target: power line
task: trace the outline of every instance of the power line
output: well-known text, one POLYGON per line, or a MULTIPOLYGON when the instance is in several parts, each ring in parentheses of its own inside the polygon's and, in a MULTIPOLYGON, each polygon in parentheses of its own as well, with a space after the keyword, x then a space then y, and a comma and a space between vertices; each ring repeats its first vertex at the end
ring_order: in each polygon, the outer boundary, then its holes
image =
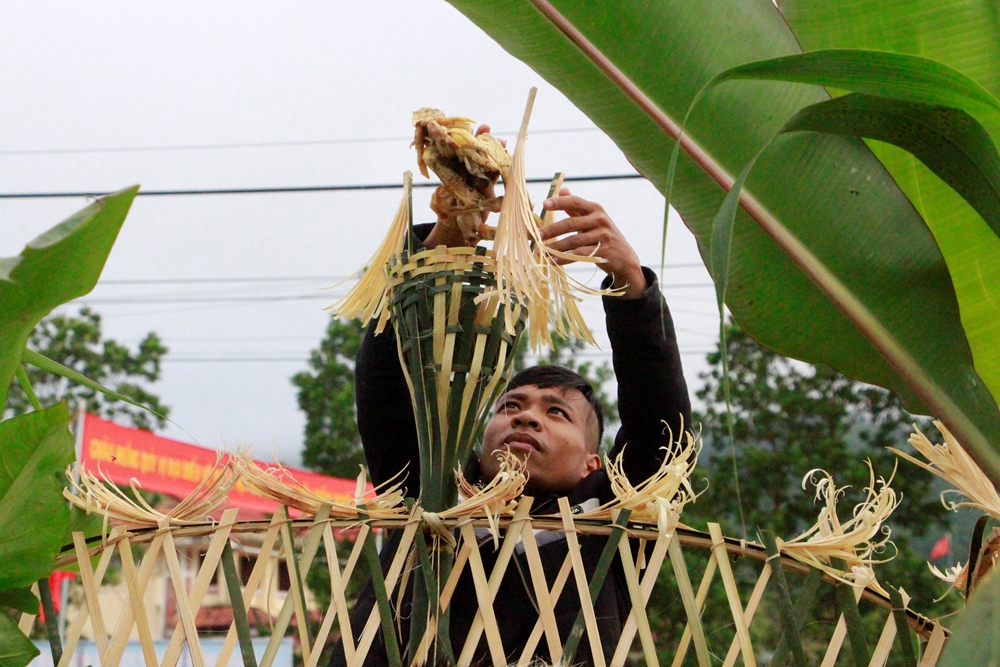
MULTIPOLYGON (((188 189, 162 190, 141 190, 135 195, 141 197, 162 196, 231 195, 304 193, 352 191, 393 190, 403 189, 402 183, 377 183, 371 184, 262 187, 250 188, 188 189)), ((111 193, 107 192, 100 193, 83 191, 71 192, 0 193, 0 199, 27 199, 100 197, 111 193)), ((637 174, 621 174, 566 177, 564 182, 587 182, 643 179, 643 175, 637 174)), ((411 185, 415 188, 437 188, 440 182, 418 182, 411 185)), ((551 176, 526 179, 526 183, 551 183, 551 176)))
MULTIPOLYGON (((99 286, 153 285, 188 284, 207 284, 248 283, 252 284, 265 283, 298 282, 332 282, 345 280, 351 276, 344 275, 338 276, 316 275, 308 276, 260 276, 205 278, 175 278, 153 279, 117 279, 101 280, 99 286)), ((695 268, 699 268, 704 265, 699 262, 673 264, 666 266, 665 270, 677 270, 695 268)))
MULTIPOLYGON (((331 301, 336 299, 339 295, 326 293, 316 294, 268 295, 210 296, 150 296, 146 295, 97 298, 81 297, 73 301, 90 305, 159 304, 198 303, 242 303, 322 300, 331 301)), ((660 289, 705 289, 714 287, 714 283, 687 283, 683 284, 662 285, 660 289)))
MULTIPOLYGON (((172 358, 168 355, 162 358, 161 363, 285 363, 305 363, 309 361, 308 357, 184 357, 172 358)), ((611 352, 580 353, 576 352, 573 357, 611 358, 611 352)), ((680 352, 680 356, 701 356, 716 352, 716 350, 690 350, 680 352)))
MULTIPOLYGON (((379 143, 405 141, 413 141, 413 134, 408 136, 345 138, 310 140, 234 143, 194 144, 151 146, 104 147, 47 149, 18 149, 0 150, 0 156, 87 154, 190 151, 296 147, 353 144, 379 143)), ((531 135, 594 132, 600 129, 595 127, 531 130, 531 135)), ((517 134, 514 132, 507 132, 492 131, 492 135, 517 134)))

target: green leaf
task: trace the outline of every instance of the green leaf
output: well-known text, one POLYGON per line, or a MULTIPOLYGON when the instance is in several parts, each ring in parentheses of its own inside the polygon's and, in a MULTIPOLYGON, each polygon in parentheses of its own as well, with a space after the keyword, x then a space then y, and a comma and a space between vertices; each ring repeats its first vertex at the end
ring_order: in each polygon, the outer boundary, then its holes
POLYGON ((5 614, 0 614, 0 667, 24 667, 40 654, 39 650, 34 645, 18 628, 16 623, 5 614))
MULTIPOLYGON (((805 49, 867 49, 912 54, 935 60, 974 80, 995 98, 1000 95, 1000 30, 995 3, 976 0, 909 0, 905 2, 855 3, 833 7, 823 0, 778 0, 779 8, 805 49)), ((945 258, 961 310, 960 318, 972 350, 978 375, 997 399, 1000 395, 1000 326, 1000 241, 968 203, 911 154, 892 146, 874 143, 871 147, 924 218, 945 258)), ((973 103, 951 102, 975 114, 996 142, 1000 144, 1000 124, 995 115, 980 115, 973 103)), ((977 382, 976 376, 968 375, 969 382, 977 382)), ((994 447, 1000 441, 993 437, 994 447)))
POLYGON ((10 589, 0 590, 0 606, 11 608, 26 613, 34 615, 38 615, 39 607, 39 598, 32 594, 28 588, 12 588, 10 589))
POLYGON ((895 145, 912 154, 962 196, 981 216, 996 234, 1000 235, 1000 158, 990 136, 977 120, 960 109, 905 102, 863 94, 853 94, 807 107, 790 119, 783 132, 812 131, 874 139, 895 145))
MULTIPOLYGON (((726 304, 742 326, 758 340, 783 355, 832 366, 856 378, 891 389, 903 397, 912 411, 936 414, 971 450, 996 479, 1000 479, 1000 459, 992 443, 1000 443, 1000 409, 976 373, 947 263, 917 209, 869 147, 860 139, 796 132, 778 138, 749 174, 732 230, 726 304)), ((557 87, 612 138, 641 173, 663 190, 677 129, 696 93, 718 73, 742 64, 800 53, 799 37, 771 3, 731 3, 717 0, 683 3, 602 3, 450 0, 459 9, 503 47, 557 87)), ((808 105, 831 99, 822 88, 767 81, 730 83, 707 92, 688 121, 672 202, 698 239, 703 256, 710 251, 714 219, 734 178, 791 116, 808 105)), ((888 35, 893 25, 871 20, 888 35)), ((981 83, 981 78, 946 61, 981 83)))
MULTIPOLYGON (((886 116, 878 120, 865 114, 859 97, 844 112, 855 111, 849 124, 828 109, 814 113, 811 129, 824 132, 823 125, 840 120, 840 127, 830 132, 879 140, 898 146, 921 161, 923 166, 954 189, 984 220, 969 219, 962 227, 943 227, 928 219, 952 273, 965 273, 968 253, 963 250, 982 246, 985 251, 976 263, 993 267, 999 258, 990 251, 1000 247, 998 239, 979 239, 983 220, 996 234, 1000 234, 1000 222, 996 208, 996 149, 988 131, 971 117, 958 110, 915 113, 901 101, 933 106, 959 107, 974 114, 994 129, 994 136, 1000 141, 1000 101, 984 87, 958 70, 930 58, 871 50, 826 49, 792 56, 746 64, 720 73, 705 87, 709 88, 725 81, 741 79, 766 79, 825 85, 887 97, 879 111, 886 116), (947 134, 954 141, 934 141, 947 134), (896 110, 895 119, 888 110, 896 110)), ((973 354, 975 368, 995 399, 1000 397, 1000 352, 993 343, 1000 334, 1000 269, 991 269, 993 279, 983 280, 980 270, 955 283, 962 317, 973 354)), ((904 161, 903 174, 908 175, 915 165, 904 161)), ((922 199, 922 188, 914 192, 916 204, 922 199)), ((920 207, 926 218, 926 207, 920 207)))
POLYGON ((148 411, 164 420, 165 416, 161 415, 147 406, 134 400, 95 381, 68 367, 27 348, 22 353, 22 361, 40 368, 102 393, 112 399, 125 402, 148 411))
POLYGON ((986 583, 980 586, 970 598, 965 609, 952 628, 952 635, 946 643, 938 667, 994 666, 1000 664, 1000 577, 992 576, 986 583))
POLYGON ((74 459, 74 440, 68 428, 70 417, 66 407, 61 404, 52 408, 27 414, 0 422, 0 554, 0 589, 26 587, 50 575, 54 568, 56 555, 64 543, 70 519, 68 504, 62 495, 65 470, 74 459))
POLYGON ((94 287, 138 188, 134 186, 98 200, 32 241, 18 257, 0 259, 0 273, 5 280, 0 280, 0 407, 6 402, 7 393, 29 335, 37 323, 56 306, 86 294, 94 287))
POLYGON ((722 72, 710 83, 710 87, 722 82, 743 79, 770 80, 815 84, 878 96, 938 106, 958 107, 1000 121, 1000 101, 983 86, 961 72, 943 63, 922 56, 865 49, 821 49, 796 55, 745 64, 722 72))

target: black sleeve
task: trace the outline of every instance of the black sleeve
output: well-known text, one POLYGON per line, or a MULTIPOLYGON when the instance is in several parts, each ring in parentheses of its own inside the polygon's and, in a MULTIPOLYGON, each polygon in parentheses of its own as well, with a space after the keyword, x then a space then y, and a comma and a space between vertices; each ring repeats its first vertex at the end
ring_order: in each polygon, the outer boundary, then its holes
MULTIPOLYGON (((390 323, 379 336, 374 334, 376 321, 372 320, 368 325, 357 356, 355 384, 358 427, 371 481, 377 486, 405 469, 407 495, 415 497, 419 494, 419 450, 411 398, 398 355, 395 333, 390 323)), ((414 226, 416 246, 433 228, 432 224, 414 226)))
POLYGON ((655 273, 644 267, 643 271, 649 286, 642 298, 603 297, 608 333, 611 344, 614 368, 618 386, 619 412, 622 424, 610 455, 613 460, 624 447, 625 473, 634 484, 646 479, 660 466, 665 448, 671 449, 671 431, 676 441, 683 429, 691 429, 691 405, 682 369, 672 318, 660 291, 655 273))

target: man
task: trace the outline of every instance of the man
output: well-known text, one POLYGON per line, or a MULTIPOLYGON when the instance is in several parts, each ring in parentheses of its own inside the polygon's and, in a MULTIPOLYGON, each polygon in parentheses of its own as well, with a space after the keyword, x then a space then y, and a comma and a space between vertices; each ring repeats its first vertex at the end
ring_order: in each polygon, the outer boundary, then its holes
MULTIPOLYGON (((555 249, 582 255, 595 254, 607 261, 599 265, 608 275, 604 285, 625 290, 621 297, 603 297, 618 389, 621 425, 611 457, 624 450, 624 470, 633 484, 648 478, 671 450, 671 438, 690 425, 690 405, 670 316, 658 289, 655 273, 642 267, 635 252, 600 205, 574 196, 566 189, 544 203, 545 209, 567 213, 567 217, 541 229, 542 237, 555 249)), ((559 367, 534 367, 518 373, 506 387, 485 430, 481 451, 470 461, 465 474, 470 481, 490 481, 500 468, 495 454, 505 449, 526 460, 529 478, 527 493, 536 497, 532 514, 555 514, 560 495, 579 511, 591 510, 614 497, 598 451, 603 429, 602 411, 590 384, 575 372, 559 367)), ((372 480, 377 486, 406 468, 408 495, 419 494, 419 456, 411 403, 391 330, 375 337, 370 325, 357 360, 356 380, 358 423, 372 480)), ((524 554, 517 550, 502 582, 494 605, 508 659, 516 661, 538 617, 524 554)), ((610 659, 631 606, 620 566, 617 562, 594 603, 605 656, 610 659)), ((452 637, 457 657, 478 606, 470 577, 462 575, 450 607, 452 637)), ((538 543, 550 587, 567 551, 564 535, 556 533, 538 543)), ((465 244, 458 231, 443 221, 415 230, 426 246, 465 244)), ((556 607, 557 622, 564 640, 577 615, 580 601, 573 585, 567 585, 556 607)), ((607 538, 580 536, 582 556, 587 570, 593 571, 607 538)), ((361 595, 352 616, 352 628, 359 630, 375 603, 370 583, 361 595)), ((400 647, 407 646, 409 605, 397 610, 400 647)), ((374 644, 365 665, 387 665, 382 636, 374 644)), ((383 568, 388 566, 400 536, 392 535, 382 553, 383 568)), ((583 639, 575 662, 592 665, 588 641, 583 639)), ((477 664, 490 664, 485 638, 476 652, 477 664)), ((332 665, 344 664, 342 647, 336 647, 332 665)), ((548 659, 545 642, 541 642, 536 657, 548 659)), ((492 542, 484 541, 481 549, 490 553, 492 542)), ((487 572, 493 564, 489 553, 485 554, 487 572)))

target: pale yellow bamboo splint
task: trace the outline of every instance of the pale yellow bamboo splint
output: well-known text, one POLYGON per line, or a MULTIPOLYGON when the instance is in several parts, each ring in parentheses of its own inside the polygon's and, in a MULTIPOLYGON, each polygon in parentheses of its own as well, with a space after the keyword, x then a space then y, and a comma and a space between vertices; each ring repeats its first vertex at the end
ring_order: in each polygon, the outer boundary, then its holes
MULTIPOLYGON (((86 595, 86 587, 84 598, 77 615, 66 634, 66 639, 63 655, 57 667, 68 667, 90 615, 90 600, 96 599, 86 595)), ((115 549, 116 540, 126 531, 123 527, 117 526, 112 529, 108 543, 104 546, 96 569, 90 571, 92 579, 98 586, 103 578, 115 549)), ((81 580, 83 568, 91 568, 90 555, 83 538, 83 534, 79 533, 79 541, 74 534, 74 548, 81 571, 81 580)), ((106 632, 104 638, 107 643, 106 632)))
MULTIPOLYGON (((189 600, 193 612, 196 616, 206 592, 214 577, 226 543, 229 539, 230 533, 235 524, 238 513, 238 509, 229 509, 224 512, 220 522, 213 536, 191 590, 189 600)), ((175 667, 181 655, 186 635, 183 626, 179 626, 175 631, 165 653, 160 667, 175 667)))
MULTIPOLYGON (((268 568, 275 543, 282 524, 282 513, 275 513, 267 528, 262 541, 258 558, 244 587, 242 596, 245 610, 249 608, 261 582, 268 568)), ((235 619, 228 631, 216 663, 216 667, 224 667, 228 664, 237 641, 237 633, 235 619)))
MULTIPOLYGON (((694 596, 679 540, 671 539, 669 546, 670 558, 676 581, 688 619, 688 625, 700 667, 710 667, 710 658, 707 643, 701 621, 701 607, 694 596)), ((714 561, 718 561, 718 552, 713 552, 714 561)))
MULTIPOLYGON (((645 612, 646 606, 667 553, 668 545, 671 538, 661 534, 656 539, 652 554, 646 562, 639 593, 640 599, 638 605, 630 587, 630 595, 633 595, 633 608, 628 617, 622 631, 622 636, 612 661, 613 667, 623 665, 626 659, 634 637, 644 622, 641 632, 649 635, 648 618, 645 612)), ((643 560, 643 552, 640 552, 640 560, 643 560)), ((621 557, 626 558, 624 552, 621 557)), ((645 653, 645 639, 643 645, 645 653)))
MULTIPOLYGON (((838 657, 843 646, 844 641, 847 635, 847 627, 843 614, 840 614, 832 637, 828 645, 827 650, 821 663, 821 667, 833 667, 836 663, 838 657)), ((862 594, 862 589, 855 586, 853 590, 856 603, 860 601, 862 594)))
POLYGON ((741 647, 741 653, 745 667, 755 667, 756 660, 750 638, 748 625, 743 610, 736 581, 729 563, 728 555, 724 546, 724 539, 719 524, 709 522, 708 526, 711 537, 720 575, 724 583, 726 593, 737 634, 741 647))
MULTIPOLYGON (((694 606, 698 611, 698 627, 701 629, 700 618, 709 590, 717 569, 715 553, 711 553, 694 601, 694 606)), ((692 629, 693 625, 690 618, 682 634, 675 656, 672 667, 680 667, 683 663, 695 632, 692 629)))
MULTIPOLYGON (((748 630, 751 625, 757 608, 764 593, 772 571, 770 562, 766 562, 759 577, 744 611, 745 620, 748 630)), ((731 643, 727 656, 723 663, 723 667, 732 667, 736 662, 737 656, 741 648, 738 635, 731 643)))

